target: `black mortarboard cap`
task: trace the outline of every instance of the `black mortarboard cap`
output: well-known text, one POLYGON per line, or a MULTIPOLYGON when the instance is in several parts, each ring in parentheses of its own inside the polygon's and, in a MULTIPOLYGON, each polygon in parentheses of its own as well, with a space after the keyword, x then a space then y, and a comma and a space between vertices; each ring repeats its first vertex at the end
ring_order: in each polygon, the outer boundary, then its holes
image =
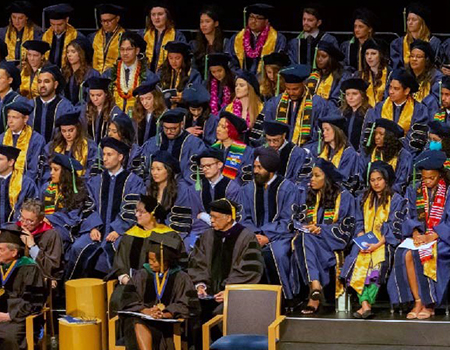
POLYGON ((322 158, 317 158, 315 162, 314 166, 320 168, 324 173, 326 177, 334 182, 340 182, 344 179, 341 173, 334 165, 334 164, 322 158))
POLYGON ((80 112, 75 112, 73 113, 68 113, 64 114, 57 118, 55 125, 56 127, 72 125, 75 125, 81 122, 80 121, 79 116, 80 118, 80 112))
POLYGON ((122 15, 125 11, 125 8, 122 7, 117 5, 111 4, 101 4, 96 6, 97 11, 99 15, 106 14, 110 14, 118 16, 122 15))
POLYGON ((220 113, 220 118, 225 118, 235 127, 239 134, 243 134, 247 129, 247 125, 245 120, 242 118, 230 112, 223 110, 220 113))
POLYGON ((5 243, 16 244, 21 247, 24 247, 25 245, 19 236, 23 235, 27 235, 25 232, 7 227, 5 227, 0 229, 0 243, 5 243))
POLYGON ((184 90, 182 94, 183 101, 188 105, 192 107, 198 107, 209 103, 210 99, 210 94, 206 88, 202 84, 199 83, 195 84, 191 84, 187 86, 184 90))
POLYGON ((344 92, 348 89, 354 89, 362 91, 366 91, 368 87, 368 83, 364 80, 360 78, 351 78, 342 82, 341 86, 341 90, 344 92))
POLYGON ((176 158, 172 156, 172 154, 164 150, 158 150, 152 157, 152 162, 156 161, 164 164, 170 167, 175 174, 177 174, 181 171, 179 162, 176 158))
POLYGON ((58 153, 54 153, 51 162, 60 165, 65 168, 72 172, 72 170, 77 171, 81 170, 84 168, 83 167, 79 161, 75 159, 64 154, 58 153))
POLYGON ((284 79, 286 83, 300 83, 304 81, 308 78, 311 73, 311 69, 309 65, 299 64, 293 64, 279 71, 279 73, 284 79))
POLYGON ((290 61, 289 57, 286 53, 282 52, 273 52, 273 53, 263 56, 263 60, 265 65, 276 65, 280 67, 285 67, 289 65, 290 61))
POLYGON ((414 165, 416 169, 421 170, 439 170, 443 168, 444 164, 447 159, 447 157, 445 153, 441 151, 428 150, 421 153, 416 159, 415 165, 414 165))
POLYGON ((260 93, 260 86, 257 77, 252 73, 248 71, 240 70, 236 73, 236 79, 239 78, 243 79, 244 80, 254 89, 255 92, 259 97, 260 93))
POLYGON ((447 137, 446 138, 450 137, 450 125, 447 124, 436 120, 434 121, 433 121, 428 124, 429 128, 429 133, 431 133, 437 135, 441 138, 447 137))
POLYGON ((6 114, 9 110, 13 110, 18 112, 24 115, 30 115, 33 110, 33 106, 30 104, 28 99, 24 98, 17 98, 16 100, 9 104, 4 107, 6 114))
POLYGON ((187 110, 183 108, 177 107, 176 108, 166 111, 160 118, 160 122, 163 123, 165 122, 170 123, 179 123, 183 122, 183 120, 186 114, 187 114, 187 110))
POLYGON ((413 2, 406 7, 406 14, 412 13, 417 15, 421 17, 425 22, 427 26, 429 26, 431 22, 431 13, 430 9, 423 4, 418 2, 413 2))
POLYGON ((101 90, 108 91, 111 81, 109 78, 97 77, 92 77, 87 80, 86 79, 85 85, 91 90, 101 90))
POLYGON ((225 154, 223 150, 210 147, 208 147, 201 153, 195 157, 196 162, 199 164, 201 159, 204 158, 213 158, 218 160, 223 163, 225 162, 225 154))
POLYGON ((261 3, 257 3, 257 4, 250 5, 246 7, 246 12, 248 17, 250 14, 254 14, 262 16, 270 20, 273 13, 274 7, 270 5, 261 3))
POLYGON ((359 8, 354 11, 353 17, 353 21, 358 20, 359 20, 371 28, 374 28, 377 22, 377 18, 375 14, 373 12, 366 8, 359 8))
POLYGON ((332 56, 335 60, 340 61, 344 60, 345 57, 341 50, 338 48, 333 44, 322 40, 318 43, 317 48, 318 50, 326 52, 328 55, 332 56))
POLYGON ((3 145, 0 145, 0 154, 4 155, 5 156, 9 159, 13 159, 16 160, 19 155, 21 150, 15 147, 3 145))
POLYGON ((10 4, 10 5, 6 7, 6 11, 10 14, 15 13, 22 13, 26 15, 28 17, 30 17, 34 7, 33 6, 30 2, 26 1, 15 1, 10 4))
POLYGON ((50 46, 47 42, 40 40, 29 40, 23 43, 23 47, 28 50, 31 50, 36 51, 42 54, 42 55, 49 51, 51 47, 50 46))
POLYGON ((450 76, 444 75, 442 78, 442 83, 441 88, 444 88, 450 90, 450 76))
POLYGON ((158 76, 159 75, 154 74, 148 79, 143 83, 135 89, 133 91, 133 96, 145 95, 146 94, 155 90, 160 80, 158 76))
POLYGON ((48 19, 52 19, 56 20, 68 18, 74 10, 72 6, 66 3, 62 3, 55 5, 49 6, 43 9, 48 19))
POLYGON ((233 215, 238 209, 239 205, 235 202, 225 198, 222 198, 217 200, 213 201, 209 204, 209 210, 212 211, 228 215, 233 215))
POLYGON ((44 73, 48 73, 52 74, 55 80, 59 82, 57 90, 57 94, 59 94, 62 90, 63 92, 66 83, 63 75, 62 74, 61 69, 56 65, 52 64, 48 64, 43 66, 39 73, 40 74, 44 73))
POLYGON ((129 31, 125 31, 121 36, 120 41, 121 43, 126 40, 128 40, 136 47, 140 48, 140 53, 145 53, 147 44, 145 40, 138 34, 134 32, 129 31))
POLYGON ((410 73, 403 69, 397 69, 392 72, 391 76, 391 80, 396 80, 400 82, 404 87, 409 88, 410 88, 412 94, 413 93, 417 92, 419 88, 419 85, 416 80, 414 76, 410 73))
POLYGON ((366 56, 365 55, 365 51, 369 49, 373 49, 379 51, 383 57, 389 58, 389 46, 387 42, 378 38, 368 38, 364 43, 362 47, 362 57, 366 56))
POLYGON ((417 49, 422 51, 428 59, 432 62, 434 62, 434 52, 429 42, 423 40, 417 39, 410 44, 410 51, 411 53, 413 49, 417 49))
POLYGON ((119 130, 120 134, 122 135, 123 139, 133 142, 135 138, 135 129, 133 125, 132 118, 131 120, 130 116, 123 112, 122 112, 117 115, 116 115, 112 118, 112 122, 116 125, 119 130))
POLYGON ((395 137, 400 138, 404 137, 404 130, 395 122, 391 120, 383 118, 378 118, 375 123, 375 127, 381 127, 388 131, 392 132, 393 133, 395 137))
POLYGON ((319 118, 319 123, 321 127, 323 123, 328 123, 333 125, 339 128, 345 132, 347 131, 347 120, 342 114, 338 113, 332 113, 319 118))
POLYGON ((111 148, 115 150, 120 154, 128 156, 130 150, 130 146, 129 146, 123 142, 111 137, 106 137, 101 140, 101 147, 104 148, 106 147, 111 148))
POLYGON ((164 47, 165 51, 166 49, 168 53, 177 53, 181 54, 186 57, 187 57, 191 54, 191 50, 189 45, 187 43, 179 41, 169 41, 164 47))
POLYGON ((290 128, 290 126, 286 123, 285 123, 273 120, 275 121, 264 121, 263 126, 266 135, 273 136, 285 134, 289 134, 290 128))
POLYGON ((69 45, 73 43, 78 44, 79 47, 84 51, 86 60, 89 64, 90 63, 92 62, 93 54, 94 52, 91 44, 87 38, 83 37, 80 36, 70 42, 69 45))
POLYGON ((213 54, 208 54, 208 67, 218 66, 227 67, 228 67, 229 63, 231 59, 231 56, 225 53, 211 53, 213 54))
POLYGON ((18 90, 21 84, 21 74, 19 69, 17 68, 15 63, 11 61, 1 61, 0 64, 0 69, 4 69, 9 75, 13 80, 11 87, 14 90, 18 90))

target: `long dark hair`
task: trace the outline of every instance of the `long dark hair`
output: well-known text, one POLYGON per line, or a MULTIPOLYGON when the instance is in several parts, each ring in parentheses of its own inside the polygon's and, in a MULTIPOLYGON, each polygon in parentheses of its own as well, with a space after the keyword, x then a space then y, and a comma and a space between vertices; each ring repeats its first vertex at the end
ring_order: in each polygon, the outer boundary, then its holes
MULTIPOLYGON (((170 210, 173 206, 177 198, 178 192, 178 184, 176 180, 175 176, 171 168, 164 163, 164 166, 168 173, 168 177, 167 186, 165 189, 161 204, 166 211, 170 210)), ((154 197, 154 198, 158 198, 158 184, 151 178, 150 184, 147 190, 147 194, 154 197)))
POLYGON ((332 74, 334 80, 336 81, 340 80, 343 74, 343 68, 342 64, 331 55, 327 53, 329 57, 329 60, 326 68, 320 70, 321 75, 326 76, 330 74, 332 74))
MULTIPOLYGON (((73 126, 75 126, 77 131, 77 135, 73 143, 72 148, 72 153, 75 158, 80 159, 82 158, 83 143, 87 138, 86 132, 84 128, 81 123, 77 123, 73 126)), ((54 153, 56 148, 59 146, 65 151, 67 143, 65 139, 62 134, 60 127, 57 128, 50 147, 50 153, 54 153)))
MULTIPOLYGON (((180 92, 183 91, 189 80, 189 75, 191 67, 191 61, 189 57, 183 54, 183 62, 180 73, 180 78, 178 86, 174 87, 180 92)), ((172 78, 174 71, 172 67, 170 66, 168 57, 167 56, 160 69, 161 74, 160 77, 161 80, 160 83, 163 89, 167 89, 171 87, 172 78)))
MULTIPOLYGON (((223 88, 224 86, 228 86, 230 89, 231 95, 231 99, 233 100, 235 96, 235 76, 234 74, 228 66, 221 66, 224 68, 225 72, 225 76, 223 80, 224 81, 219 81, 219 88, 223 88)), ((207 80, 207 85, 206 85, 209 92, 211 92, 211 80, 214 79, 213 75, 209 72, 207 80)))
POLYGON ((334 134, 335 150, 336 152, 340 150, 341 148, 345 148, 348 142, 348 139, 343 130, 336 126, 332 124, 330 124, 330 125, 334 131, 335 136, 334 134))
MULTIPOLYGON (((389 59, 390 58, 386 57, 382 50, 377 50, 379 53, 380 60, 379 67, 377 72, 373 78, 374 84, 374 88, 377 88, 381 86, 383 82, 382 81, 383 70, 387 67, 388 67, 389 59)), ((370 67, 367 63, 365 58, 364 56, 363 64, 362 79, 366 81, 367 82, 369 82, 370 78, 373 73, 370 67)))
MULTIPOLYGON (((379 205, 380 205, 384 206, 388 204, 389 200, 389 199, 393 194, 393 192, 391 186, 389 185, 389 181, 386 175, 383 171, 375 170, 369 173, 378 172, 382 175, 383 178, 386 182, 386 186, 381 195, 380 199, 378 200, 378 198, 377 194, 372 188, 369 183, 368 187, 364 193, 362 198, 361 205, 363 207, 366 200, 369 198, 370 202, 370 207, 371 209, 374 205, 376 200, 377 200, 379 205)), ((369 178, 370 180, 370 176, 369 174, 369 178)))
MULTIPOLYGON (((154 109, 152 115, 157 119, 165 111, 166 107, 162 93, 159 89, 155 89, 150 93, 153 95, 153 99, 154 109)), ((138 96, 137 95, 135 104, 133 108, 132 118, 139 124, 146 116, 147 113, 138 96)))
MULTIPOLYGON (((199 126, 203 128, 205 123, 209 117, 211 113, 211 109, 208 103, 206 103, 201 106, 203 108, 202 113, 197 119, 197 126, 199 126)), ((188 108, 188 112, 186 116, 185 128, 191 127, 193 123, 193 116, 189 109, 188 108)))
POLYGON ((331 209, 335 207, 336 200, 341 191, 339 184, 333 181, 326 176, 325 177, 325 183, 323 188, 319 190, 315 190, 311 188, 309 188, 307 195, 306 203, 308 207, 312 206, 316 204, 316 196, 319 191, 321 192, 321 197, 320 201, 319 206, 326 209, 331 209))
POLYGON ((68 60, 67 55, 63 58, 65 63, 62 68, 62 73, 67 83, 72 75, 73 75, 77 84, 81 84, 84 80, 86 73, 90 70, 90 66, 87 60, 86 54, 82 47, 75 41, 71 41, 67 46, 71 46, 75 48, 75 49, 79 55, 80 59, 80 67, 75 73, 73 70, 68 60))
MULTIPOLYGON (((196 49, 194 53, 194 59, 198 67, 204 65, 204 60, 205 54, 209 53, 208 48, 209 44, 205 36, 200 29, 196 35, 196 49)), ((223 43, 224 40, 223 35, 220 25, 215 28, 214 39, 212 46, 212 52, 223 52, 224 48, 223 43)), ((210 8, 204 8, 200 13, 200 17, 204 14, 211 18, 215 22, 219 20, 217 14, 210 8)))
POLYGON ((63 207, 69 211, 76 209, 82 208, 85 201, 88 197, 87 191, 83 179, 79 177, 75 173, 75 180, 78 193, 74 193, 72 174, 72 172, 65 168, 66 167, 61 166, 61 171, 60 180, 58 186, 60 193, 62 196, 62 202, 63 207))
MULTIPOLYGON (((403 147, 401 141, 389 130, 385 129, 383 148, 383 161, 388 162, 398 155, 403 147)), ((367 155, 370 155, 376 147, 375 142, 372 140, 370 147, 364 146, 365 151, 367 155)))
MULTIPOLYGON (((113 94, 109 91, 105 91, 106 96, 105 99, 101 114, 101 118, 105 121, 109 121, 110 117, 110 114, 116 103, 113 94)), ((94 124, 96 119, 97 119, 98 115, 97 107, 89 100, 87 104, 86 117, 87 122, 89 127, 91 127, 93 122, 94 124)))
MULTIPOLYGON (((425 67, 423 73, 416 77, 417 83, 426 83, 424 84, 431 82, 432 78, 432 74, 434 71, 434 65, 429 58, 426 58, 425 67)), ((406 70, 412 74, 415 78, 415 75, 409 64, 408 64, 406 68, 406 70)))

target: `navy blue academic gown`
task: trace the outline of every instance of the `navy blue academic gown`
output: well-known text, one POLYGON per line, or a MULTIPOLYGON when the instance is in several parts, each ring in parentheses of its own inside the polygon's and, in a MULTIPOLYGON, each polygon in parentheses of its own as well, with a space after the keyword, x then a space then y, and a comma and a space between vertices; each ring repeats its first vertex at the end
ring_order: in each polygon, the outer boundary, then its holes
MULTIPOLYGON (((404 36, 393 40, 390 45, 390 51, 391 65, 393 69, 401 68, 405 68, 404 59, 403 46, 404 36)), ((429 42, 435 54, 434 58, 436 62, 440 62, 442 57, 441 44, 441 40, 432 35, 429 42)))
POLYGON ((305 36, 304 32, 301 32, 299 36, 289 41, 287 49, 290 60, 292 64, 306 64, 312 67, 315 54, 315 49, 320 41, 327 42, 333 44, 337 49, 339 46, 337 39, 332 35, 323 31, 319 31, 319 32, 315 38, 308 40, 305 36))
POLYGON ((7 116, 6 112, 5 107, 15 101, 19 98, 22 98, 20 94, 12 90, 10 90, 5 96, 3 99, 0 99, 0 114, 1 118, 0 127, 0 133, 2 133, 6 130, 7 126, 7 116))
POLYGON ((24 201, 29 198, 34 198, 38 197, 37 187, 32 179, 26 176, 22 176, 22 181, 21 190, 18 196, 17 200, 13 206, 11 202, 9 190, 11 182, 11 174, 8 178, 4 179, 0 179, 0 222, 3 224, 9 222, 17 221, 20 214, 20 209, 24 201))

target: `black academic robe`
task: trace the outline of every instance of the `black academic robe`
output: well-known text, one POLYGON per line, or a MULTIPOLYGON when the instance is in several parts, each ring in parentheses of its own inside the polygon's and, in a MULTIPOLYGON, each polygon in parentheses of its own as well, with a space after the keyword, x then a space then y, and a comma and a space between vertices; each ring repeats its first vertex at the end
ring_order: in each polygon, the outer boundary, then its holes
POLYGON ((41 310, 45 301, 44 280, 42 275, 38 266, 32 259, 25 257, 21 257, 16 264, 16 266, 11 273, 9 277, 2 281, 2 285, 5 292, 0 298, 0 312, 8 313, 12 321, 0 322, 0 339, 5 339, 10 342, 18 344, 20 349, 26 349, 25 324, 26 317, 41 310))

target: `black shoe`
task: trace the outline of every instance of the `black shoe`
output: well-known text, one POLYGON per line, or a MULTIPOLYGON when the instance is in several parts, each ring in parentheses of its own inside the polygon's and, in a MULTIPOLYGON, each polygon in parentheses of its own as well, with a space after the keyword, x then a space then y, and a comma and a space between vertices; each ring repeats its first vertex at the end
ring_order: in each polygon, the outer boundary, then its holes
POLYGON ((363 318, 362 314, 361 314, 358 312, 354 312, 353 315, 353 317, 357 319, 361 319, 363 318))
POLYGON ((313 289, 315 290, 312 290, 310 295, 310 299, 313 300, 317 301, 318 300, 322 300, 322 290, 318 289, 313 289))
POLYGON ((362 319, 368 319, 373 317, 374 315, 371 310, 367 310, 361 315, 362 319))

